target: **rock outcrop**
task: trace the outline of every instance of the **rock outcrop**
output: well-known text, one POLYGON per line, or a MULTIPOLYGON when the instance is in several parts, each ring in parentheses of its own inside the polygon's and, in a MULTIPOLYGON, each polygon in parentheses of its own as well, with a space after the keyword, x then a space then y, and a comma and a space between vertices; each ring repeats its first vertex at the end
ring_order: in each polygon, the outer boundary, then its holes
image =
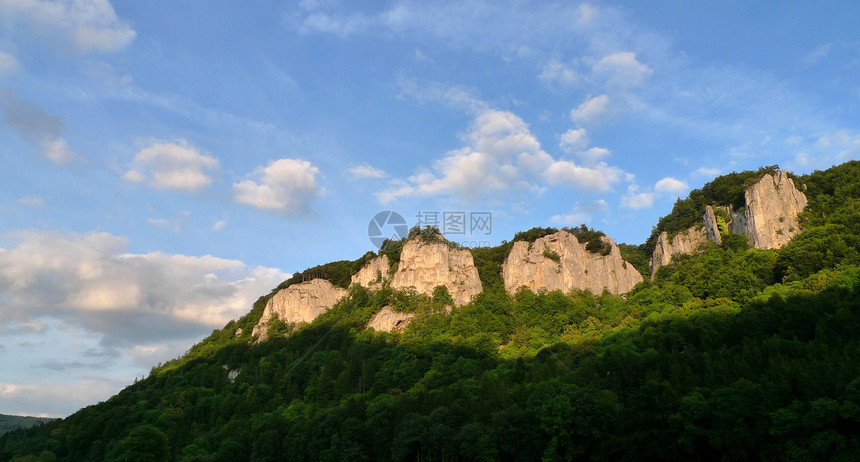
POLYGON ((757 183, 745 191, 745 199, 746 205, 744 213, 746 220, 746 233, 752 247, 759 249, 771 249, 780 248, 789 242, 799 231, 798 214, 803 211, 807 204, 807 197, 795 187, 794 183, 787 175, 785 171, 780 170, 774 175, 767 174, 757 183))
POLYGON ((515 243, 503 266, 503 278, 507 292, 512 293, 524 286, 535 292, 543 289, 549 291, 560 290, 566 293, 573 289, 589 290, 598 295, 605 289, 614 294, 626 293, 644 279, 633 266, 622 259, 618 247, 607 235, 600 238, 610 246, 610 252, 606 255, 587 251, 584 244, 579 243, 575 235, 563 230, 538 239, 532 243, 521 241, 515 243))
POLYGON ((707 241, 722 243, 722 232, 719 227, 716 210, 723 210, 729 219, 725 226, 728 233, 747 235, 751 247, 758 249, 771 249, 780 248, 789 242, 800 231, 798 216, 807 205, 807 198, 794 184, 785 171, 779 170, 774 175, 766 174, 759 181, 744 192, 745 206, 736 210, 731 206, 706 206, 703 216, 703 222, 675 235, 670 241, 666 232, 660 234, 651 259, 652 281, 658 268, 671 262, 672 255, 681 253, 686 254, 695 252, 702 243, 707 241))
POLYGON ((656 246, 651 258, 651 278, 654 279, 657 270, 661 267, 670 263, 672 255, 677 254, 690 254, 695 252, 701 244, 708 241, 709 235, 707 228, 700 225, 696 225, 686 230, 678 233, 670 240, 666 231, 662 232, 658 238, 656 246))
POLYGON ((314 279, 309 281, 292 285, 276 293, 268 302, 258 323, 254 328, 252 334, 262 341, 266 337, 271 319, 277 318, 289 323, 311 322, 318 316, 332 307, 342 298, 348 294, 347 290, 333 285, 326 279, 314 279))
POLYGON ((371 318, 367 326, 368 328, 372 328, 378 332, 403 332, 414 317, 414 313, 403 313, 395 311, 389 306, 385 306, 371 318))
POLYGON ((712 242, 720 243, 722 242, 721 233, 714 209, 711 205, 705 207, 705 212, 703 216, 704 228, 707 239, 712 242))
POLYGON ((483 290, 479 275, 470 251, 466 249, 456 249, 440 237, 438 241, 428 241, 420 237, 408 240, 403 247, 398 268, 391 281, 391 288, 402 289, 414 288, 417 293, 430 296, 436 286, 445 286, 456 305, 463 305, 468 303, 483 290))
POLYGON ((386 255, 382 255, 367 262, 356 274, 351 277, 351 284, 358 284, 369 289, 377 289, 382 287, 383 283, 390 279, 390 264, 389 259, 386 255))

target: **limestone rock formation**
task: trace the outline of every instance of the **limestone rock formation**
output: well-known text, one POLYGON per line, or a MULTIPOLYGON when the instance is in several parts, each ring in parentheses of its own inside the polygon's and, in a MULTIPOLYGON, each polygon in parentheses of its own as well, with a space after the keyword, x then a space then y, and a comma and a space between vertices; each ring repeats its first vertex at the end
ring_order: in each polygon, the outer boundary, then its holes
POLYGON ((356 274, 351 277, 351 284, 358 284, 369 289, 377 289, 381 287, 384 282, 390 280, 390 263, 387 255, 382 255, 367 262, 356 274))
POLYGON ((666 231, 660 233, 651 261, 651 278, 654 279, 657 270, 661 267, 670 263, 672 255, 677 254, 690 254, 695 252, 701 244, 708 241, 709 235, 707 228, 700 225, 696 225, 686 230, 678 233, 670 240, 666 231))
POLYGON ((706 235, 707 239, 712 242, 722 243, 721 234, 715 212, 711 205, 706 206, 703 218, 706 235))
POLYGON ((759 249, 771 249, 780 248, 789 242, 799 231, 798 214, 803 211, 807 204, 807 197, 795 187, 794 183, 787 175, 785 171, 780 170, 774 176, 767 174, 757 183, 745 191, 745 199, 746 205, 744 215, 747 221, 746 232, 752 247, 759 249))
POLYGON ((391 282, 391 287, 395 289, 404 289, 413 288, 420 294, 431 296, 436 286, 445 286, 456 305, 463 305, 468 303, 483 290, 479 275, 470 250, 453 248, 442 238, 438 241, 427 241, 419 237, 408 240, 402 249, 400 262, 391 282))
MULTIPOLYGON (((759 249, 773 249, 785 246, 799 231, 798 214, 803 211, 807 204, 807 197, 798 190, 785 171, 779 170, 774 175, 766 174, 755 184, 745 191, 745 207, 736 210, 731 206, 717 206, 716 208, 725 211, 730 219, 727 225, 729 233, 747 235, 751 247, 759 249)), ((695 252, 700 245, 707 240, 721 244, 722 240, 714 207, 709 205, 705 209, 703 216, 703 225, 697 225, 675 235, 670 243, 666 232, 661 233, 651 259, 652 280, 658 268, 669 263, 673 254, 683 253, 687 254, 695 252)))
POLYGON ((311 322, 318 316, 332 307, 343 297, 347 295, 347 290, 333 285, 326 279, 314 279, 309 281, 292 285, 276 293, 268 302, 258 323, 253 330, 253 335, 258 336, 258 340, 263 340, 267 334, 270 322, 274 317, 288 323, 311 322))
POLYGON ((549 291, 559 290, 566 292, 575 289, 589 290, 598 295, 605 289, 614 294, 626 293, 644 279, 633 266, 622 259, 618 247, 607 235, 600 238, 611 247, 608 256, 587 251, 584 244, 579 243, 575 235, 563 230, 538 239, 532 243, 521 241, 515 243, 503 266, 503 278, 507 292, 513 293, 522 286, 536 292, 542 289, 549 291))
POLYGON ((403 313, 395 311, 389 306, 385 306, 371 318, 371 319, 366 327, 375 329, 378 332, 403 332, 414 317, 414 313, 403 313))

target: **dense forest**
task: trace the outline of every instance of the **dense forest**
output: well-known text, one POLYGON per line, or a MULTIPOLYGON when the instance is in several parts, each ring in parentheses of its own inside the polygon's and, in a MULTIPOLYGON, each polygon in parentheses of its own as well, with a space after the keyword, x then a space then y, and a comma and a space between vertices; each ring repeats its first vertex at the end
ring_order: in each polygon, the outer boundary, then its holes
MULTIPOLYGON (((810 204, 800 218, 804 231, 781 250, 751 250, 742 235, 701 247, 699 254, 680 256, 626 295, 520 291, 510 296, 503 286, 500 269, 514 240, 534 240, 556 230, 543 227, 524 232, 498 247, 471 249, 485 290, 473 302, 446 313, 451 296, 440 286, 431 297, 404 294, 388 287, 372 292, 354 285, 346 298, 307 326, 277 326, 267 342, 254 343, 250 334, 271 294, 261 297, 247 315, 214 332, 180 358, 153 368, 149 375, 106 401, 83 409, 64 419, 0 436, 0 460, 24 461, 137 460, 197 461, 358 460, 798 460, 860 460, 860 256, 860 162, 852 162, 792 179, 804 188, 810 204), (364 329, 372 315, 385 305, 417 316, 403 333, 387 334, 364 329)), ((666 230, 688 226, 694 210, 710 203, 734 204, 746 185, 773 168, 719 177, 677 204, 655 229, 666 230)), ((335 262, 298 273, 278 288, 312 277, 327 277, 342 288, 373 253, 356 260, 335 262)), ((626 259, 647 276, 647 243, 620 247, 626 259)), ((584 226, 571 230, 584 243, 598 242, 602 233, 584 226)), ((400 243, 390 242, 382 251, 398 262, 400 243)), ((435 237, 431 231, 415 230, 429 240, 435 237)))

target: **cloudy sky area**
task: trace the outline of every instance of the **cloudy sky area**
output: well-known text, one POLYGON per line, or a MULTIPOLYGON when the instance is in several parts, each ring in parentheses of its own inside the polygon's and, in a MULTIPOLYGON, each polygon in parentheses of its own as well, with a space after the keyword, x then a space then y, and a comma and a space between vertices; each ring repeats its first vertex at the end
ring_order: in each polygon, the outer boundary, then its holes
POLYGON ((0 413, 62 416, 112 395, 156 364, 178 355, 215 328, 249 311, 252 302, 297 270, 333 260, 357 258, 372 248, 366 226, 376 211, 397 210, 411 225, 429 212, 492 212, 492 233, 448 234, 449 239, 499 242, 533 226, 591 225, 621 242, 642 244, 659 217, 668 213, 674 200, 722 173, 776 164, 800 174, 860 157, 860 8, 847 2, 782 2, 778 3, 665 1, 648 4, 446 1, 341 2, 322 0, 288 4, 193 1, 0 0, 0 413))

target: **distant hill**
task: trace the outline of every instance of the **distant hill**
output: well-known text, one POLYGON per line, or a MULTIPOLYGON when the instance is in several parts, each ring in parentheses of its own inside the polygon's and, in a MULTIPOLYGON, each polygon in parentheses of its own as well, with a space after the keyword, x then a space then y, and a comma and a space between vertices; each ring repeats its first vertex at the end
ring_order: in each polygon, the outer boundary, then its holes
POLYGON ((29 428, 49 422, 57 419, 42 417, 18 416, 0 414, 0 435, 19 429, 24 429, 29 428))
POLYGON ((181 357, 152 369, 151 373, 108 400, 42 426, 0 436, 0 461, 152 460, 179 461, 373 460, 390 461, 451 460, 679 460, 860 460, 860 238, 860 162, 853 161, 829 169, 786 179, 809 200, 796 217, 777 215, 773 223, 792 236, 784 245, 757 249, 747 235, 730 228, 754 202, 746 191, 769 176, 781 176, 775 167, 723 176, 692 192, 660 221, 648 244, 615 246, 610 237, 585 226, 573 229, 533 228, 496 247, 468 249, 444 244, 432 230, 422 230, 376 254, 324 264, 298 273, 258 300, 248 314, 214 332, 181 357), (714 236, 675 254, 650 277, 648 261, 657 243, 697 229, 708 207, 713 209, 714 236), (631 288, 596 291, 574 285, 589 278, 616 279, 622 270, 642 281, 631 288), (310 322, 288 317, 307 302, 289 300, 316 300, 322 309, 310 322), (390 333, 368 327, 382 313, 392 320, 390 333), (331 307, 311 288, 342 294, 331 307), (482 289, 457 302, 453 296, 464 287, 482 289))

